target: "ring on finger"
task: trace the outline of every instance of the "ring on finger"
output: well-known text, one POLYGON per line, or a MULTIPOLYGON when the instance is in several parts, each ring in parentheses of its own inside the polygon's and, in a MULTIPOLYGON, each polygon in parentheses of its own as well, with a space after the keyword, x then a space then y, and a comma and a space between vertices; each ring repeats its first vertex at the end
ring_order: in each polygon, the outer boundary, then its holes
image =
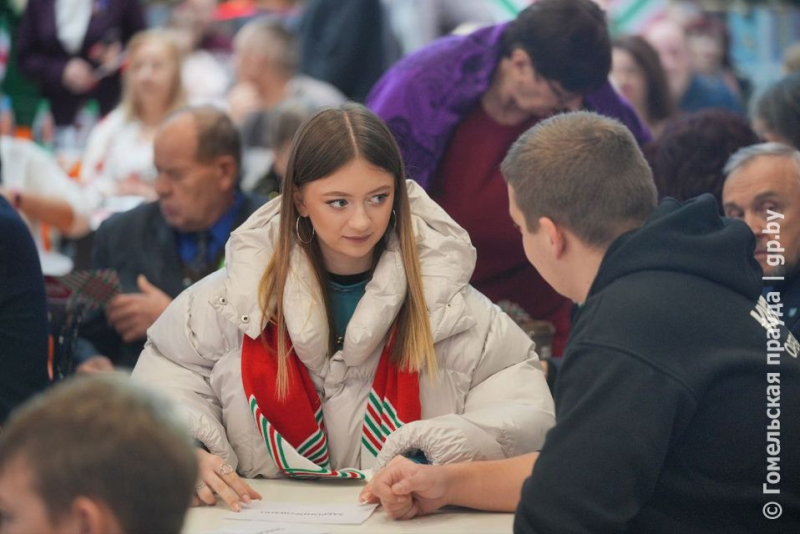
POLYGON ((203 488, 207 487, 207 485, 205 482, 201 482, 197 484, 196 483, 195 490, 196 492, 200 492, 203 488))
POLYGON ((219 474, 222 476, 230 474, 234 471, 231 465, 227 463, 223 463, 219 468, 219 474))

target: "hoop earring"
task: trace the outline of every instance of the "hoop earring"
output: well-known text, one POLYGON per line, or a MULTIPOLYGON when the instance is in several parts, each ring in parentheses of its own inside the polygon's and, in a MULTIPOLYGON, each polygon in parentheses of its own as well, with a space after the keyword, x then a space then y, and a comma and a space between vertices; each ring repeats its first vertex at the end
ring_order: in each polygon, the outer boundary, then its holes
POLYGON ((397 224, 397 218, 395 210, 393 209, 391 214, 392 218, 392 220, 391 225, 393 229, 396 228, 397 224))
POLYGON ((300 234, 299 226, 301 217, 299 215, 296 220, 296 234, 299 242, 306 245, 310 243, 313 239, 315 235, 315 230, 313 226, 312 224, 312 232, 311 236, 307 241, 302 239, 301 235, 300 234))

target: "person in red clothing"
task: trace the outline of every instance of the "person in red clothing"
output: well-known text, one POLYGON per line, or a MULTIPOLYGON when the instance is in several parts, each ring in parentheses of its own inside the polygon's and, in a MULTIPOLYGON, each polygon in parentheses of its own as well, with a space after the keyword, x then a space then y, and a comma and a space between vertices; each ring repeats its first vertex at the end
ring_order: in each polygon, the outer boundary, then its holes
POLYGON ((386 121, 397 138, 410 175, 468 232, 478 252, 478 262, 471 283, 493 301, 509 300, 523 308, 534 319, 551 321, 557 329, 552 354, 561 355, 569 332, 571 302, 551 289, 526 260, 516 232, 508 218, 508 198, 498 165, 519 135, 540 120, 560 111, 586 109, 621 120, 642 144, 650 140, 649 132, 629 105, 620 99, 607 80, 611 64, 611 44, 604 12, 590 0, 538 0, 509 24, 484 28, 466 36, 447 36, 400 61, 376 84, 367 100, 368 106, 386 121))

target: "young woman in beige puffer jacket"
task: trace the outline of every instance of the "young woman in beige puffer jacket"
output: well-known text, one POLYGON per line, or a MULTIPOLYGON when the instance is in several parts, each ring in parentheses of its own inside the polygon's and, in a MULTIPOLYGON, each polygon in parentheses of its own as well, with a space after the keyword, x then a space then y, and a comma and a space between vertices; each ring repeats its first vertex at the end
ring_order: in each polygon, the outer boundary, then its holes
POLYGON ((406 181, 400 152, 387 127, 365 107, 352 104, 319 112, 296 134, 281 196, 259 210, 232 235, 226 250, 226 267, 181 293, 149 331, 147 345, 134 371, 134 377, 172 395, 182 407, 198 447, 201 475, 194 502, 214 503, 214 491, 234 507, 258 495, 238 477, 362 478, 366 469, 378 469, 397 454, 436 464, 505 458, 538 450, 554 420, 554 407, 531 340, 506 315, 468 284, 475 264, 475 252, 466 233, 412 181, 406 181))

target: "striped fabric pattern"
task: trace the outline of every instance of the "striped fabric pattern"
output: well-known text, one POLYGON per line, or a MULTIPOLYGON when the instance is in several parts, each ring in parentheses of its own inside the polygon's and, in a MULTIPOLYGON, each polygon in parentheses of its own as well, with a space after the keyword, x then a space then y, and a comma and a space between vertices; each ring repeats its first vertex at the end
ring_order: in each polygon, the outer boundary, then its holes
POLYGON ((398 429, 405 423, 397 417, 396 411, 389 400, 385 399, 381 402, 374 389, 371 391, 368 399, 362 436, 362 443, 373 456, 377 456, 382 449, 384 443, 391 433, 398 429))
MULTIPOLYGON (((285 399, 276 397, 277 360, 274 356, 277 338, 269 325, 260 339, 253 340, 245 336, 242 351, 242 379, 251 412, 270 455, 280 471, 289 478, 364 479, 365 473, 357 468, 333 469, 331 465, 321 401, 305 367, 294 352, 290 352, 288 365, 290 389, 285 399)), ((393 335, 383 349, 365 410, 362 438, 362 464, 371 465, 390 435, 404 424, 420 418, 419 377, 417 372, 402 371, 389 361, 393 339, 393 335)))

